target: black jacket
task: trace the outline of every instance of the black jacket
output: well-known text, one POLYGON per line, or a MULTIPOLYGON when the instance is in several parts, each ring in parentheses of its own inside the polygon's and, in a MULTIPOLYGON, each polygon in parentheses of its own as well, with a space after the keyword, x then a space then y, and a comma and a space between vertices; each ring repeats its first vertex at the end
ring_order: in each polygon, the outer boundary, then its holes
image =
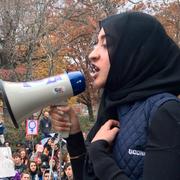
MULTIPOLYGON (((180 160, 180 110, 180 102, 170 101, 161 106, 152 119, 152 123, 149 129, 149 137, 148 142, 146 148, 146 152, 144 168, 144 175, 143 180, 179 180, 180 178, 179 164, 180 160)), ((86 151, 85 144, 83 140, 83 136, 81 132, 70 136, 67 140, 68 146, 68 150, 71 156, 76 156, 82 154, 79 159, 72 159, 71 161, 75 180, 129 180, 129 178, 124 174, 123 169, 119 169, 116 163, 112 157, 109 150, 109 146, 107 142, 102 140, 96 141, 89 145, 87 152, 86 151), (92 164, 87 165, 85 162, 87 157, 91 160, 92 164)))

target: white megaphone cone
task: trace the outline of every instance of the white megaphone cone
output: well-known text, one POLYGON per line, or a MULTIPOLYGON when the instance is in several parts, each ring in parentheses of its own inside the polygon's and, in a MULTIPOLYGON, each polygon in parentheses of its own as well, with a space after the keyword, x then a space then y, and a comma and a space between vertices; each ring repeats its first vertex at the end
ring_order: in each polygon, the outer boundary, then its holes
POLYGON ((61 102, 67 101, 68 98, 77 95, 85 90, 85 79, 83 75, 80 71, 71 72, 51 77, 36 81, 26 82, 14 82, 0 81, 0 85, 1 85, 5 103, 12 120, 15 127, 18 128, 18 123, 27 118, 33 113, 36 112, 44 107, 55 104, 61 104, 61 102))

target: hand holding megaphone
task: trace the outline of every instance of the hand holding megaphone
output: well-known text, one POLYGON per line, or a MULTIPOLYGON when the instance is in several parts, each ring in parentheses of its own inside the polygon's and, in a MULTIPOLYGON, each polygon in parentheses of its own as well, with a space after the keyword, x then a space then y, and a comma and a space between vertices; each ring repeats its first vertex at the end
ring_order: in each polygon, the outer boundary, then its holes
POLYGON ((56 132, 63 132, 65 135, 65 133, 74 134, 80 132, 80 125, 79 120, 77 116, 72 107, 66 106, 51 106, 50 115, 51 115, 53 128, 56 132))
MULTIPOLYGON (((78 71, 66 73, 36 81, 26 82, 14 82, 0 81, 0 84, 6 106, 13 122, 18 129, 18 123, 24 120, 29 117, 32 113, 36 112, 45 107, 56 104, 61 105, 67 102, 68 98, 75 96, 79 94, 85 90, 85 79, 82 73, 78 71)), ((59 117, 62 121, 60 127, 63 126, 70 126, 69 121, 72 117, 72 110, 68 108, 62 108, 61 112, 65 113, 59 117), (65 115, 69 115, 66 117, 65 119, 65 115), (66 122, 62 122, 64 121, 66 118, 66 122)), ((60 110, 57 107, 57 113, 60 113, 60 110)), ((55 124, 57 123, 55 119, 55 124)), ((59 129, 61 128, 56 128, 59 129)), ((73 133, 73 128, 72 131, 73 133)))

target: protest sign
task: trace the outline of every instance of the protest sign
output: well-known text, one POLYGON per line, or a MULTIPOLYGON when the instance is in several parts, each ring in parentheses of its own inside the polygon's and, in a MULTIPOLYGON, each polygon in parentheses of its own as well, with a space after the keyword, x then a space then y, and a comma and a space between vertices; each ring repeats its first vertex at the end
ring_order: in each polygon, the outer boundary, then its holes
POLYGON ((27 120, 26 121, 26 134, 29 135, 37 135, 38 133, 38 121, 37 120, 33 120, 29 119, 27 120))
POLYGON ((12 159, 12 155, 11 148, 9 147, 0 147, 0 178, 11 177, 15 176, 15 172, 16 173, 14 168, 14 164, 12 159))

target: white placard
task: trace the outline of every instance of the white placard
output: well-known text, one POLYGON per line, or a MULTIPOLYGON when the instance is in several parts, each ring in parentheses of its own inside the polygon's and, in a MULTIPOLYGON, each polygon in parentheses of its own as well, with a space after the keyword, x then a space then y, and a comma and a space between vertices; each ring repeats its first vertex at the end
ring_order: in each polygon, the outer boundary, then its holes
POLYGON ((12 160, 12 155, 11 148, 9 147, 0 147, 0 178, 11 177, 15 176, 16 172, 14 168, 14 164, 12 160))

